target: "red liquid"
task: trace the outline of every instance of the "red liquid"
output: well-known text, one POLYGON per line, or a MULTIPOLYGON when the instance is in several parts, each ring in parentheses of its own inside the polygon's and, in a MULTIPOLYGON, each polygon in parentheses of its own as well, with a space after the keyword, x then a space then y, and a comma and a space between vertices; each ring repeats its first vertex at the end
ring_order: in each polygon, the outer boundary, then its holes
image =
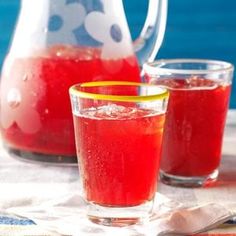
POLYGON ((122 80, 139 81, 139 71, 136 59, 132 57, 116 60, 104 61, 100 59, 100 51, 96 49, 65 47, 59 46, 47 50, 29 58, 21 58, 15 59, 12 63, 9 57, 6 61, 3 72, 1 87, 1 109, 0 113, 1 119, 1 132, 4 140, 10 147, 21 150, 46 154, 50 154, 70 156, 76 155, 74 139, 74 135, 71 108, 68 90, 71 85, 82 82, 98 80, 122 80), (16 92, 15 87, 20 93, 16 92))
POLYGON ((218 168, 220 162, 222 141, 225 123, 226 115, 228 107, 230 90, 230 85, 217 85, 212 81, 204 79, 192 79, 191 84, 187 84, 185 80, 175 80, 167 79, 164 83, 172 88, 170 94, 167 112, 163 142, 163 146, 161 168, 164 172, 168 174, 187 177, 208 175, 218 168), (193 85, 194 87, 201 86, 204 88, 191 90, 176 90, 176 88, 180 89, 189 88, 193 85), (203 86, 213 86, 213 89, 207 89, 203 86))
POLYGON ((121 118, 113 116, 112 120, 104 114, 96 117, 92 116, 85 112, 82 117, 74 116, 75 132, 79 148, 78 154, 80 157, 80 170, 83 182, 85 193, 85 198, 89 201, 95 202, 97 204, 109 206, 133 206, 141 204, 153 198, 156 191, 158 173, 163 129, 164 118, 164 114, 154 114, 150 115, 150 111, 138 110, 129 118, 121 118))

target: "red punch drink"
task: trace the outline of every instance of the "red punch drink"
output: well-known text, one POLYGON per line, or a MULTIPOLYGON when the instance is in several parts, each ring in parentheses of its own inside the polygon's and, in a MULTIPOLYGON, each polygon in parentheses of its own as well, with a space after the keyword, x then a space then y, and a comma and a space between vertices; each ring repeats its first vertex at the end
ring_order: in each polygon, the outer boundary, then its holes
MULTIPOLYGON (((0 121, 1 131, 4 142, 10 148, 19 152, 47 154, 45 161, 51 161, 51 155, 65 156, 65 162, 70 162, 70 158, 75 157, 76 153, 74 139, 73 123, 69 96, 68 90, 71 85, 87 81, 108 80, 120 80, 124 79, 124 75, 132 81, 139 81, 139 69, 135 57, 131 56, 130 57, 116 60, 101 60, 101 51, 97 49, 59 46, 55 46, 42 52, 36 52, 32 57, 26 58, 19 58, 12 61, 10 57, 6 60, 3 72, 3 78, 1 86, 1 108, 0 121)), ((29 156, 25 153, 24 157, 29 156)))
POLYGON ((212 81, 204 79, 194 79, 189 83, 185 80, 178 79, 178 80, 170 79, 166 85, 171 87, 170 97, 168 106, 168 110, 163 143, 162 163, 161 165, 162 171, 168 174, 173 175, 189 177, 209 175, 217 169, 220 163, 222 142, 226 115, 229 101, 230 85, 217 85, 212 81), (193 89, 188 89, 192 82, 193 89))
POLYGON ((79 116, 74 116, 75 131, 77 143, 80 148, 78 152, 80 159, 80 171, 81 171, 86 199, 100 205, 122 207, 139 205, 153 199, 156 189, 159 166, 162 137, 164 121, 164 114, 156 114, 148 110, 124 107, 108 107, 99 107, 95 110, 89 111, 85 111, 79 116), (110 112, 106 112, 110 109, 114 110, 110 112))
POLYGON ((102 81, 100 82, 92 82, 75 85, 70 88, 70 95, 74 120, 76 147, 77 147, 78 162, 84 197, 88 204, 88 216, 94 222, 109 225, 127 225, 136 223, 143 218, 150 217, 153 207, 154 199, 157 188, 157 184, 161 151, 162 139, 168 96, 167 90, 158 86, 149 84, 119 81, 102 81))
POLYGON ((148 81, 169 88, 170 94, 167 111, 163 139, 163 143, 160 173, 162 182, 172 185, 186 187, 195 187, 208 186, 217 180, 218 172, 218 168, 220 164, 223 136, 229 101, 233 71, 233 66, 229 63, 220 61, 192 59, 177 59, 173 60, 165 60, 147 64, 145 66, 146 77, 148 81))

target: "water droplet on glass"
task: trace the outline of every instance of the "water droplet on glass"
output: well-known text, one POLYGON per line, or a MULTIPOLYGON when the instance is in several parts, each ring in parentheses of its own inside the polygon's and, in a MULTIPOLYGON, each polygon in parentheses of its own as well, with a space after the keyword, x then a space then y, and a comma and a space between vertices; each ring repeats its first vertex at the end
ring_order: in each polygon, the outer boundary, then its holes
POLYGON ((35 92, 33 91, 31 92, 32 96, 37 97, 39 95, 35 92))
POLYGON ((49 110, 47 109, 45 109, 45 114, 48 114, 49 112, 49 110))
POLYGON ((62 56, 62 52, 61 51, 57 51, 59 52, 56 52, 56 56, 61 57, 62 56))
POLYGON ((21 99, 21 95, 19 90, 15 88, 14 88, 10 89, 10 90, 7 95, 7 101, 10 107, 12 108, 16 108, 20 105, 21 99))
POLYGON ((24 82, 28 80, 28 75, 26 73, 23 77, 23 80, 24 82))
POLYGON ((48 28, 44 28, 43 31, 45 33, 49 32, 48 31, 48 28))
POLYGON ((84 58, 84 60, 88 60, 86 61, 92 60, 92 56, 90 55, 86 55, 84 58))

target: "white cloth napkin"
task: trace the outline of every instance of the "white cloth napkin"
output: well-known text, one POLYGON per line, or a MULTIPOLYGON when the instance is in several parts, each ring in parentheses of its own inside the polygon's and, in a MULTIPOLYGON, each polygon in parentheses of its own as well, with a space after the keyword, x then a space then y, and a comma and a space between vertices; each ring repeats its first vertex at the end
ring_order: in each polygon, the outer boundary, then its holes
MULTIPOLYGON (((27 162, 18 161, 5 155, 0 148, 0 214, 12 216, 26 217, 34 221, 42 230, 51 233, 46 235, 101 236, 146 236, 169 235, 172 233, 180 233, 187 235, 217 227, 220 224, 233 217, 236 211, 236 203, 231 205, 209 204, 201 205, 193 199, 193 208, 185 208, 186 206, 191 207, 191 204, 185 202, 179 203, 168 198, 158 193, 155 200, 154 216, 142 225, 135 225, 121 228, 109 227, 93 224, 86 217, 86 204, 79 194, 80 192, 79 176, 77 167, 54 166, 45 164, 35 164, 27 162)), ((220 197, 219 191, 221 194, 229 193, 228 189, 224 190, 221 186, 213 191, 202 191, 206 194, 215 194, 220 197)), ((193 191, 190 189, 181 191, 183 193, 183 202, 185 198, 184 194, 190 194, 194 199, 193 191)), ((8 234, 4 234, 0 231, 0 235, 43 235, 41 234, 12 234, 10 230, 8 234)), ((234 203, 234 194, 228 194, 231 198, 231 203, 234 203)), ((174 188, 170 188, 169 191, 178 191, 174 188)), ((234 186, 230 191, 234 193, 234 186)))
MULTIPOLYGON (((143 235, 152 236, 178 234, 187 235, 205 231, 217 227, 218 225, 235 216, 235 212, 224 206, 217 204, 209 204, 188 208, 184 208, 183 204, 177 203, 158 193, 155 200, 154 215, 150 220, 144 223, 125 227, 110 227, 97 225, 89 221, 86 216, 86 204, 80 196, 77 191, 59 197, 52 200, 43 201, 39 204, 33 205, 28 200, 28 202, 22 199, 21 205, 19 198, 16 205, 10 207, 4 210, 5 212, 19 216, 28 218, 32 220, 39 226, 55 235, 91 236, 134 236, 143 235)), ((35 202, 39 202, 37 199, 35 202)))

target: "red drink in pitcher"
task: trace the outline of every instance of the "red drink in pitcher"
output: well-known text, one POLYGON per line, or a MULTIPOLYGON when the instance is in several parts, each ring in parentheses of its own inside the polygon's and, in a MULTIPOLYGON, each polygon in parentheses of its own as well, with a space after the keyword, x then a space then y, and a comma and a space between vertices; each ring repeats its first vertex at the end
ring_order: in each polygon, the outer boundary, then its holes
MULTIPOLYGON (((74 139, 73 123, 72 119, 70 102, 68 90, 71 85, 87 81, 102 80, 124 80, 124 76, 132 81, 139 81, 139 69, 134 55, 127 58, 112 60, 101 60, 101 50, 90 48, 81 48, 69 46, 56 46, 41 52, 37 52, 29 58, 19 58, 12 61, 10 57, 6 60, 2 76, 1 93, 1 118, 0 123, 2 136, 4 141, 10 149, 19 151, 53 155, 68 156, 68 157, 76 155, 74 139)), ((47 160, 50 161, 50 156, 47 160)))
POLYGON ((153 199, 156 189, 158 173, 164 121, 165 114, 156 113, 151 110, 145 110, 141 108, 121 107, 117 111, 113 111, 109 114, 109 108, 104 106, 91 110, 84 111, 78 116, 74 114, 74 119, 76 139, 80 148, 78 152, 80 169, 82 177, 86 201, 87 200, 103 206, 126 207, 139 205, 153 199))
POLYGON ((213 81, 207 79, 193 78, 188 79, 167 79, 161 82, 159 82, 169 87, 170 87, 170 96, 168 105, 164 136, 163 139, 163 146, 161 168, 164 173, 170 175, 187 177, 206 176, 214 172, 218 167, 220 163, 222 142, 226 116, 229 101, 230 89, 231 85, 227 84, 221 85, 213 81))

